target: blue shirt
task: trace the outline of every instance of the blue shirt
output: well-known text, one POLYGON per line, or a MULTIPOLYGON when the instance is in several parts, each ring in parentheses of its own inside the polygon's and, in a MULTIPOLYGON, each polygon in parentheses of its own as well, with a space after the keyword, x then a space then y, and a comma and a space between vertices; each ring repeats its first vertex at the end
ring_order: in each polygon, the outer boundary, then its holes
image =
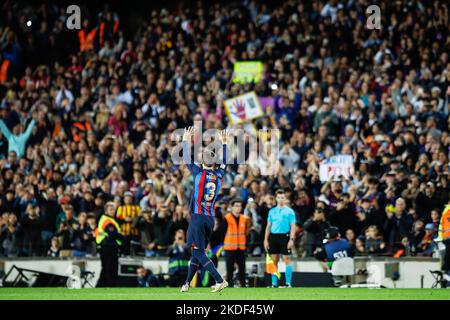
POLYGON ((2 120, 0 120, 0 130, 5 137, 8 141, 8 152, 14 151, 18 158, 22 158, 25 154, 26 150, 26 145, 29 138, 35 125, 35 120, 33 119, 29 124, 25 132, 18 135, 14 135, 8 128, 2 120))
POLYGON ((137 279, 139 288, 140 287, 147 287, 158 286, 157 283, 157 279, 152 273, 148 273, 142 278, 138 277, 137 279))
MULTIPOLYGON (((183 159, 194 178, 194 187, 190 203, 190 210, 192 214, 201 214, 214 217, 215 213, 214 209, 216 200, 225 174, 226 149, 226 145, 223 143, 223 162, 217 170, 207 170, 193 163, 189 157, 187 157, 187 152, 183 152, 183 159)), ((188 146, 187 142, 183 142, 183 150, 185 151, 188 146)))
POLYGON ((325 244, 325 249, 328 261, 333 261, 346 257, 351 257, 351 251, 350 246, 347 240, 343 239, 339 239, 325 244))
POLYGON ((296 221, 296 216, 294 211, 290 208, 286 206, 282 207, 277 206, 270 209, 268 216, 268 220, 271 224, 270 233, 277 234, 284 234, 290 232, 291 224, 294 224, 296 221))

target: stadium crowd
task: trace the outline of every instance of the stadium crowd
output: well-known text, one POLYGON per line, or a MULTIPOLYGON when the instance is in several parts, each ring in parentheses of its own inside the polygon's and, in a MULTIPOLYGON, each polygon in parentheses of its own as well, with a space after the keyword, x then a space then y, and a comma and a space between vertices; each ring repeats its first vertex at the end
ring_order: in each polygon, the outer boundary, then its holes
POLYGON ((119 13, 109 8, 83 16, 81 30, 67 30, 65 23, 67 16, 62 5, 23 6, 14 1, 3 2, 0 12, 0 251, 2 256, 77 256, 96 255, 95 230, 106 203, 113 200, 117 208, 116 217, 126 238, 123 254, 154 256, 166 254, 178 229, 187 231, 192 183, 189 172, 184 165, 178 166, 171 161, 171 132, 201 119, 204 128, 225 128, 230 124, 222 105, 225 99, 253 90, 261 97, 273 97, 273 105, 266 108, 264 117, 252 121, 256 128, 281 129, 280 155, 275 175, 262 175, 258 164, 229 165, 217 208, 217 226, 234 198, 244 199, 244 211, 253 221, 247 253, 260 256, 268 211, 275 203, 274 191, 284 188, 297 217, 296 253, 298 257, 313 256, 329 226, 337 226, 353 247, 356 255, 432 255, 441 212, 449 200, 449 161, 450 43, 448 2, 442 1, 370 1, 381 5, 381 30, 369 30, 366 26, 366 7, 370 4, 363 0, 316 0, 305 2, 291 0, 276 4, 249 1, 218 3, 195 2, 172 9, 150 9, 134 32, 127 31, 119 13), (355 171, 350 177, 336 176, 326 182, 319 181, 319 165, 322 160, 338 154, 353 155, 355 171), (260 83, 237 84, 232 81, 234 61, 257 60, 264 62, 264 77, 260 83))

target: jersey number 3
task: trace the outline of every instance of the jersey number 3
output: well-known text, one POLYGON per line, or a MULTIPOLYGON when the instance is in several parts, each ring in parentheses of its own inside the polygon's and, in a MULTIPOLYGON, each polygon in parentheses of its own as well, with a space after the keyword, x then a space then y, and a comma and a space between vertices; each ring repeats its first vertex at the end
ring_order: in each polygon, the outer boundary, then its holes
POLYGON ((208 182, 206 185, 204 199, 207 201, 212 201, 215 195, 216 188, 216 184, 213 182, 208 182))

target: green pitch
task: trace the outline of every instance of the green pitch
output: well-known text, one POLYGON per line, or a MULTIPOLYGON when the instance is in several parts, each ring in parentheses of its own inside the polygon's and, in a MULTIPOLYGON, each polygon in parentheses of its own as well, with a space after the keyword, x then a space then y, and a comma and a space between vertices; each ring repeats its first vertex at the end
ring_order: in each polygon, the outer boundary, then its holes
POLYGON ((212 293, 206 288, 193 288, 187 293, 179 293, 178 288, 106 288, 84 289, 50 288, 0 288, 0 300, 15 300, 19 299, 32 300, 216 300, 334 300, 392 300, 396 299, 405 300, 424 300, 429 299, 450 300, 450 289, 374 289, 356 288, 352 289, 334 288, 280 288, 276 289, 268 288, 227 288, 221 293, 212 293))

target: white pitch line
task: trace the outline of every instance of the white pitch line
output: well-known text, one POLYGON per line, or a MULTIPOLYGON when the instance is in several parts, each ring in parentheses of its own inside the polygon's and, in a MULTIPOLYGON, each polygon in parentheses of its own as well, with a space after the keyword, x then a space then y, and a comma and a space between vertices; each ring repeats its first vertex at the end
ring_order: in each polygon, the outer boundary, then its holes
MULTIPOLYGON (((97 295, 102 296, 107 295, 114 296, 118 295, 135 296, 140 296, 157 295, 161 295, 161 293, 136 293, 132 294, 126 293, 86 293, 86 295, 97 295)), ((4 294, 0 294, 0 297, 5 296, 20 296, 33 295, 33 293, 20 293, 22 294, 16 293, 2 293, 4 294)), ((206 294, 204 293, 191 293, 187 294, 183 294, 183 296, 195 295, 206 294)), ((163 294, 176 295, 181 295, 181 293, 165 293, 163 294)), ((65 296, 70 295, 65 293, 60 293, 65 296)))

